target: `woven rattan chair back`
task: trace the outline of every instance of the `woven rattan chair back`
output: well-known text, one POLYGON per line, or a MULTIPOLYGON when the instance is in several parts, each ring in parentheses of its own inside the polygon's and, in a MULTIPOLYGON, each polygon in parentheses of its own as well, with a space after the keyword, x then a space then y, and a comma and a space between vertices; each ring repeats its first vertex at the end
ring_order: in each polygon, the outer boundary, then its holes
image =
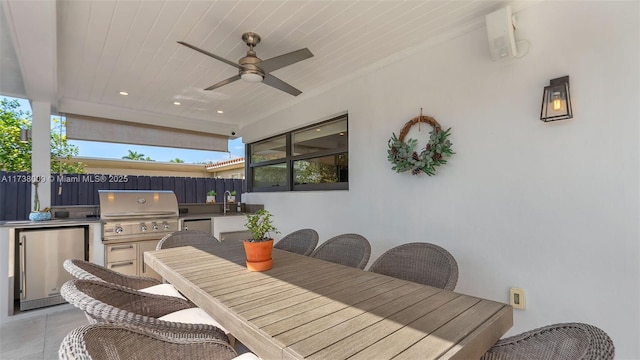
POLYGON ((63 267, 73 276, 78 279, 87 280, 102 281, 135 289, 141 289, 157 285, 161 283, 159 280, 148 277, 125 275, 114 271, 107 268, 87 261, 76 259, 68 259, 63 262, 63 267))
POLYGON ((370 257, 371 249, 369 241, 364 237, 358 234, 341 234, 330 239, 321 244, 312 252, 311 256, 320 259, 360 269, 364 269, 370 257))
POLYGON ((369 271, 444 289, 449 290, 453 290, 457 284, 458 276, 458 267, 455 258, 446 250, 438 245, 420 242, 405 244, 392 248, 381 255, 371 266, 369 271))
POLYGON ((311 254, 316 247, 319 240, 319 235, 314 229, 300 229, 285 236, 274 245, 275 248, 307 256, 311 254))
POLYGON ((594 326, 582 323, 561 323, 547 326, 499 340, 489 351, 484 354, 481 360, 507 360, 526 359, 549 360, 613 360, 615 351, 613 341, 604 331, 594 326))
POLYGON ((193 303, 183 299, 169 296, 150 294, 121 286, 100 281, 74 279, 67 282, 62 286, 60 291, 61 295, 66 301, 85 312, 90 323, 108 323, 124 325, 131 325, 148 327, 160 331, 169 329, 176 329, 198 333, 204 333, 209 332, 216 335, 220 340, 230 341, 224 331, 213 325, 197 324, 190 324, 158 320, 159 317, 178 311, 195 307, 193 303))
POLYGON ((168 235, 161 239, 156 246, 156 250, 185 246, 216 243, 220 242, 210 234, 202 231, 192 230, 181 230, 168 235))
POLYGON ((144 327, 127 327, 111 324, 96 324, 82 326, 70 332, 63 340, 59 349, 59 359, 70 360, 98 360, 147 359, 162 360, 187 359, 191 360, 208 359, 233 359, 238 355, 230 345, 218 339, 201 334, 191 334, 187 332, 163 331, 154 330, 144 327))

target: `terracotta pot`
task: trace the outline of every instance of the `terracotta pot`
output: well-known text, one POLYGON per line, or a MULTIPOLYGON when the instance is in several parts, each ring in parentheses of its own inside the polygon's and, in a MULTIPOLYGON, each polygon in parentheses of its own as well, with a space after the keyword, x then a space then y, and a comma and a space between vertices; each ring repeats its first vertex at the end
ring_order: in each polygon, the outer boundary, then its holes
POLYGON ((270 240, 259 242, 255 242, 243 241, 244 245, 246 257, 246 263, 248 271, 263 271, 271 269, 273 264, 272 257, 272 251, 274 239, 268 239, 270 240))

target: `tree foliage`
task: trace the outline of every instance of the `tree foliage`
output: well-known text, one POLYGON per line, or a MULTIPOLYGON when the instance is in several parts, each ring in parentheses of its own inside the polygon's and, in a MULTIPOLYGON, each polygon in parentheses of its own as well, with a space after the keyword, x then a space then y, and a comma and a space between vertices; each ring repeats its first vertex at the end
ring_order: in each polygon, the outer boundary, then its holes
POLYGON ((145 161, 156 161, 147 156, 145 158, 145 155, 131 150, 127 150, 128 154, 124 156, 122 156, 122 159, 132 160, 145 161))
POLYGON ((54 118, 53 121, 54 126, 51 132, 51 172, 56 173, 62 173, 77 174, 84 173, 84 165, 80 162, 62 162, 61 159, 69 160, 78 155, 79 151, 78 147, 68 143, 64 130, 66 127, 66 121, 60 118, 54 118))
POLYGON ((136 152, 137 151, 128 150, 128 154, 122 157, 122 159, 135 160, 144 160, 144 154, 136 152))
MULTIPOLYGON (((32 148, 32 140, 30 139, 26 142, 20 142, 20 129, 32 130, 32 118, 30 112, 21 110, 18 100, 12 99, 0 98, 0 130, 3 135, 2 142, 0 145, 0 168, 5 171, 20 171, 31 172, 32 148)), ((74 156, 78 156, 79 151, 76 146, 68 144, 66 137, 61 130, 64 126, 64 121, 59 118, 53 119, 54 127, 51 131, 51 167, 50 171, 53 173, 84 173, 84 166, 81 162, 63 163, 60 159, 70 159, 74 156)))
POLYGON ((31 165, 31 142, 24 143, 20 141, 20 129, 31 129, 30 113, 20 110, 18 101, 2 98, 0 101, 0 129, 3 136, 0 148, 0 165, 3 171, 30 171, 31 165))

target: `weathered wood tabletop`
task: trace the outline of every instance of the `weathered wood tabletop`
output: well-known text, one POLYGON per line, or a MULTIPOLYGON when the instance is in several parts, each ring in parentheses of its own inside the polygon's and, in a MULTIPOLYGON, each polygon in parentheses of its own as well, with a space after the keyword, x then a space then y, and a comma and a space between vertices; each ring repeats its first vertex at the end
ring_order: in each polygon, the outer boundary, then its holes
POLYGON ((477 359, 497 341, 512 325, 512 307, 505 304, 426 286, 275 249, 273 253, 274 267, 266 272, 250 272, 246 270, 242 241, 229 241, 209 245, 190 246, 145 252, 144 261, 198 306, 202 308, 262 359, 437 359, 477 359))

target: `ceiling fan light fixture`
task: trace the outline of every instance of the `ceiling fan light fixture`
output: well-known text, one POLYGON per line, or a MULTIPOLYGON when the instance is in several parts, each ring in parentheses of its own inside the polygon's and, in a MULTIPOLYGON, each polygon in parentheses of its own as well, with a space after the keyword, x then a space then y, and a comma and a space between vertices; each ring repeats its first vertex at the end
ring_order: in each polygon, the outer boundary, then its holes
POLYGON ((263 75, 256 72, 243 72, 241 75, 241 79, 248 82, 255 83, 262 82, 263 78, 263 75))

